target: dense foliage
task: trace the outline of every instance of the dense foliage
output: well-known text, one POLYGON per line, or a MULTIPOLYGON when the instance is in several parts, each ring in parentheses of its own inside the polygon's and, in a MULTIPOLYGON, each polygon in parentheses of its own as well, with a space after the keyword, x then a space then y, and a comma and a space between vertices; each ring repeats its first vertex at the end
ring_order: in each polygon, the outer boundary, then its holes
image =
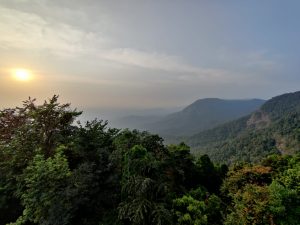
POLYGON ((300 92, 296 92, 275 97, 268 101, 257 111, 248 116, 242 118, 225 124, 210 130, 205 131, 186 139, 186 141, 192 148, 195 153, 208 154, 214 161, 231 163, 237 161, 258 162, 263 158, 270 154, 291 154, 299 152, 300 146, 300 92))
POLYGON ((83 125, 74 121, 81 114, 75 110, 71 110, 69 104, 58 104, 58 97, 55 96, 41 105, 36 105, 33 99, 26 100, 21 108, 0 110, 0 224, 23 225, 105 225, 114 224, 125 225, 134 224, 138 225, 159 224, 197 225, 202 224, 298 224, 300 217, 300 156, 270 156, 257 165, 245 164, 236 164, 228 170, 228 166, 214 164, 206 154, 196 158, 191 154, 188 146, 184 144, 165 146, 159 136, 143 132, 108 128, 106 122, 94 120, 83 125))

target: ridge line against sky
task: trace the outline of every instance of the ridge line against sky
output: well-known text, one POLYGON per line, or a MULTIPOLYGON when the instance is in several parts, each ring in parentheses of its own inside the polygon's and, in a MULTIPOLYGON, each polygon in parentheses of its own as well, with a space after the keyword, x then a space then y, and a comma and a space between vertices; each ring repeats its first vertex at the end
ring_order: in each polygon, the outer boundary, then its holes
POLYGON ((0 100, 4 106, 18 103, 29 95, 43 99, 55 93, 61 95, 63 99, 81 107, 102 107, 106 108, 123 107, 171 107, 187 104, 196 99, 207 97, 236 98, 269 98, 280 93, 294 91, 299 87, 299 49, 298 40, 300 32, 297 22, 300 18, 297 12, 300 5, 297 1, 272 1, 272 5, 266 1, 241 2, 237 1, 155 1, 89 1, 11 0, 0 0, 0 29, 2 34, 0 38, 0 100), (29 84, 20 84, 8 78, 10 69, 20 67, 32 70, 36 78, 29 84))

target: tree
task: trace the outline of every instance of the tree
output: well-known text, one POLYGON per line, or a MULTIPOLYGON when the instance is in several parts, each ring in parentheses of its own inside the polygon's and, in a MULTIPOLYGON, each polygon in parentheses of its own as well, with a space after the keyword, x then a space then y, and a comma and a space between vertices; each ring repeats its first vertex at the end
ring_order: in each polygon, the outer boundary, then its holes
POLYGON ((198 174, 200 182, 198 183, 205 187, 210 191, 209 192, 215 193, 219 193, 220 188, 222 184, 226 174, 228 170, 228 168, 226 165, 216 166, 211 161, 208 155, 202 155, 197 159, 196 164, 199 175, 198 174))
POLYGON ((140 145, 136 145, 131 150, 126 153, 122 176, 122 199, 119 205, 119 218, 126 224, 146 225, 155 224, 171 224, 171 214, 166 207, 166 191, 167 186, 159 180, 160 174, 161 163, 153 157, 154 152, 148 152, 145 148, 140 145))
POLYGON ((233 225, 244 225, 249 224, 253 225, 274 224, 273 218, 271 214, 268 209, 269 201, 269 192, 267 186, 259 186, 255 184, 246 184, 242 190, 237 191, 233 196, 233 207, 227 217, 224 224, 233 225))
POLYGON ((214 194, 210 195, 205 188, 199 186, 199 188, 192 190, 180 198, 173 199, 173 208, 175 215, 176 220, 176 224, 182 224, 186 225, 189 224, 193 225, 208 224, 213 225, 222 224, 223 219, 221 213, 223 209, 222 202, 220 198, 214 194))
POLYGON ((23 215, 19 218, 15 224, 24 224, 28 221, 35 223, 44 225, 48 224, 57 225, 63 225, 68 223, 72 215, 72 204, 68 191, 68 180, 71 175, 66 158, 62 155, 61 149, 58 149, 58 152, 54 156, 47 159, 41 155, 36 155, 30 165, 26 169, 22 177, 23 178, 21 182, 24 187, 24 192, 19 193, 22 204, 24 206, 23 215))
POLYGON ((272 182, 272 176, 271 171, 272 171, 270 167, 260 166, 262 165, 257 165, 253 166, 245 164, 245 165, 238 166, 229 171, 228 175, 222 187, 222 189, 223 193, 227 193, 230 197, 231 196, 235 194, 240 190, 244 188, 247 184, 255 184, 259 186, 261 186, 269 184, 272 182))
POLYGON ((110 217, 116 210, 119 197, 118 192, 120 188, 118 181, 119 174, 115 171, 116 166, 111 160, 111 154, 114 150, 113 141, 119 130, 114 129, 107 129, 107 122, 95 121, 87 122, 83 127, 80 123, 76 126, 72 123, 80 113, 69 108, 69 104, 58 104, 58 96, 55 96, 41 105, 36 105, 33 99, 24 102, 23 107, 9 110, 3 110, 0 118, 0 134, 2 134, 0 142, 1 157, 0 162, 0 219, 4 224, 15 220, 24 212, 25 214, 18 222, 23 220, 46 224, 55 224, 55 218, 59 219, 58 214, 65 217, 65 224, 96 225, 110 217), (54 207, 51 213, 45 209, 46 205, 43 201, 32 194, 40 193, 55 205, 55 196, 60 196, 61 202, 68 202, 72 207, 64 212, 59 211, 60 207, 54 207), (57 161, 56 155, 59 148, 63 157, 67 163, 70 174, 65 181, 59 180, 64 174, 63 170, 54 171, 50 166, 56 162, 64 168, 63 161, 57 161), (31 188, 38 177, 45 180, 45 185, 49 180, 54 182, 51 190, 43 186, 31 188), (40 205, 31 204, 29 199, 36 197, 34 201, 40 205), (42 175, 42 170, 50 171, 47 178, 47 173, 42 175), (30 218, 25 212, 30 211, 30 218), (58 181, 52 181, 56 177, 58 181), (66 184, 60 186, 60 182, 66 184), (27 183, 31 179, 32 183, 27 183))
POLYGON ((76 117, 82 113, 70 109, 70 104, 58 104, 58 96, 54 95, 49 101, 45 101, 42 105, 35 105, 35 99, 30 98, 23 102, 23 106, 10 109, 5 109, 0 111, 0 194, 0 209, 0 221, 6 221, 5 223, 16 219, 22 210, 19 199, 15 197, 19 187, 18 184, 24 170, 30 163, 37 154, 43 155, 47 158, 53 156, 56 148, 62 144, 67 143, 71 137, 72 131, 74 127, 72 124, 76 117), (9 211, 9 213, 4 212, 9 211))
POLYGON ((273 181, 271 185, 267 188, 269 188, 270 198, 269 210, 271 213, 273 217, 275 224, 290 225, 295 225, 299 224, 300 212, 300 196, 295 189, 291 189, 287 187, 283 186, 283 185, 276 181, 273 181))
POLYGON ((224 224, 270 224, 295 225, 299 223, 300 214, 299 181, 299 160, 297 156, 271 156, 261 162, 266 166, 257 165, 253 166, 247 165, 243 165, 236 168, 229 172, 229 175, 223 186, 223 193, 232 199, 228 201, 228 213, 224 224))
POLYGON ((59 145, 67 143, 71 137, 72 131, 75 128, 72 124, 77 116, 78 116, 82 113, 75 110, 70 110, 70 104, 58 104, 58 96, 54 95, 49 101, 45 101, 42 105, 35 105, 35 99, 30 99, 23 102, 23 107, 18 107, 14 109, 6 109, 0 112, 0 132, 1 136, 0 145, 2 157, 0 163, 2 169, 7 170, 4 172, 14 171, 14 173, 21 173, 36 154, 42 154, 48 157, 53 155, 55 150, 59 145))
POLYGON ((194 163, 194 156, 190 152, 190 148, 185 143, 181 143, 178 145, 171 145, 167 146, 168 150, 168 155, 165 160, 164 165, 167 181, 169 183, 170 189, 174 192, 178 194, 188 191, 193 188, 196 188, 199 183, 199 175, 196 167, 194 163))
POLYGON ((192 196, 188 195, 184 195, 182 198, 174 199, 175 214, 177 218, 177 223, 175 224, 182 225, 203 225, 208 224, 207 221, 207 216, 205 213, 205 203, 202 201, 197 200, 192 197, 192 196))

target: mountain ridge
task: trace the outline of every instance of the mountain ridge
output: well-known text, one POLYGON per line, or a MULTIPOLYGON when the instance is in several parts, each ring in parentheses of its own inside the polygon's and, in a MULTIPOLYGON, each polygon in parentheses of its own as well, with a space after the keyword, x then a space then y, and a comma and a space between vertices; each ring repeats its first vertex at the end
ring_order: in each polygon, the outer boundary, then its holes
POLYGON ((163 119, 154 124, 150 128, 151 131, 155 131, 162 135, 166 134, 171 135, 190 135, 197 132, 208 129, 223 123, 240 117, 248 114, 258 108, 265 100, 250 99, 244 100, 228 100, 216 98, 206 98, 197 100, 180 111, 167 116, 163 119))
POLYGON ((185 136, 191 135, 224 123, 248 114, 259 108, 265 101, 261 99, 231 99, 209 98, 202 99, 199 99, 195 101, 181 110, 164 116, 159 117, 151 116, 153 117, 132 116, 125 117, 125 124, 123 120, 122 128, 126 127, 147 130, 154 133, 157 133, 167 139, 170 137, 185 136))
POLYGON ((184 140, 192 147, 195 154, 209 154, 214 160, 219 161, 232 162, 238 160, 249 161, 257 161, 267 155, 272 153, 283 154, 291 154, 300 150, 300 91, 281 95, 274 97, 267 101, 256 111, 246 116, 191 136, 184 140))

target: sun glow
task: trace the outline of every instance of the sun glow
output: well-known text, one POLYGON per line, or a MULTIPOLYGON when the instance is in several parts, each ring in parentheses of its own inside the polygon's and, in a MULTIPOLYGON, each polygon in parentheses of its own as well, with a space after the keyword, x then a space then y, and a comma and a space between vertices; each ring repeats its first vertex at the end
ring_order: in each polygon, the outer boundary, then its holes
POLYGON ((25 69, 16 69, 13 71, 13 75, 16 80, 21 81, 28 81, 32 79, 32 74, 29 70, 25 69))

